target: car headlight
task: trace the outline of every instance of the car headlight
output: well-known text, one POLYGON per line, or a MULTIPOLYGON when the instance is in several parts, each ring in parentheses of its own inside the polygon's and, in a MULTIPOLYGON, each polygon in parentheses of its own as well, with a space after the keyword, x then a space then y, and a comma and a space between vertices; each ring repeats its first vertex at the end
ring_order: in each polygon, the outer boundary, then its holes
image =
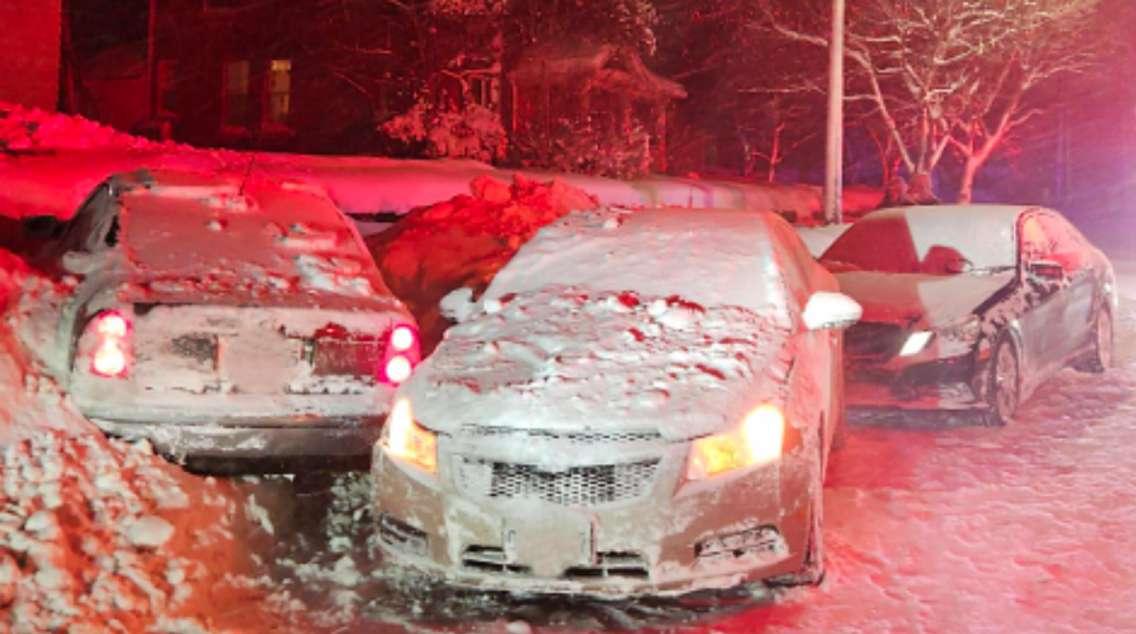
POLYGON ((933 331, 923 330, 913 332, 908 336, 900 350, 899 356, 903 357, 912 356, 924 350, 934 335, 933 331))
POLYGON ((976 315, 972 314, 960 321, 938 330, 939 335, 944 338, 967 343, 972 343, 978 340, 981 333, 981 319, 976 315))
POLYGON ((686 476, 688 480, 700 480, 738 469, 771 463, 781 457, 784 432, 784 417, 779 407, 765 403, 751 411, 738 427, 729 431, 695 440, 691 447, 686 476))
POLYGON ((388 455, 410 464, 428 473, 435 473, 437 469, 437 438, 436 434, 420 426, 414 419, 410 401, 405 398, 399 398, 395 403, 383 429, 380 442, 383 449, 388 455))

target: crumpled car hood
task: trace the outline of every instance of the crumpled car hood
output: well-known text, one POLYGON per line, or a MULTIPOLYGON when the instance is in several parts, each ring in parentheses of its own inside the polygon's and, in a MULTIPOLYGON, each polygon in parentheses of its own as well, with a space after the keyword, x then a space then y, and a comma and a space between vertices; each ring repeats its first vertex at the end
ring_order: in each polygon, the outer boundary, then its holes
POLYGON ((975 275, 963 274, 947 276, 912 274, 896 274, 862 271, 855 271, 836 274, 841 290, 859 302, 863 309, 862 322, 894 323, 906 326, 932 328, 948 326, 963 319, 984 301, 1011 281, 1016 273, 1011 271, 989 275, 975 275))
POLYGON ((472 426, 564 432, 593 431, 650 431, 675 441, 716 433, 738 423, 745 412, 760 402, 782 398, 789 365, 790 331, 776 327, 771 320, 739 307, 704 307, 676 298, 641 298, 632 293, 592 293, 576 288, 558 287, 485 302, 483 313, 450 329, 435 352, 400 389, 398 397, 410 397, 416 419, 428 429, 451 434, 472 426))

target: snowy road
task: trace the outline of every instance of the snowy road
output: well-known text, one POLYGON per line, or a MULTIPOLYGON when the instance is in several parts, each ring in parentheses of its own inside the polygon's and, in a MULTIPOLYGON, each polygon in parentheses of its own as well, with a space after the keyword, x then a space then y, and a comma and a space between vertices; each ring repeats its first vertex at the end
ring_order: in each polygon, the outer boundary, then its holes
MULTIPOLYGON (((826 493, 828 578, 820 588, 794 589, 771 599, 722 597, 703 605, 677 605, 672 602, 595 603, 446 593, 370 575, 377 561, 359 546, 370 537, 369 522, 352 521, 352 513, 364 520, 366 481, 357 481, 330 500, 337 508, 320 522, 293 527, 306 535, 302 548, 280 544, 283 555, 296 559, 278 568, 273 578, 314 611, 314 624, 345 627, 348 632, 382 625, 415 631, 506 632, 619 629, 712 631, 1035 632, 1136 631, 1136 538, 1136 505, 1131 490, 1136 476, 1136 306, 1136 276, 1121 275, 1125 295, 1119 345, 1120 366, 1103 377, 1066 371, 1043 387, 1007 428, 855 427, 845 448, 833 455, 826 493)), ((296 517, 296 509, 275 508, 279 515, 296 517)), ((323 505, 317 498, 300 504, 323 505)))

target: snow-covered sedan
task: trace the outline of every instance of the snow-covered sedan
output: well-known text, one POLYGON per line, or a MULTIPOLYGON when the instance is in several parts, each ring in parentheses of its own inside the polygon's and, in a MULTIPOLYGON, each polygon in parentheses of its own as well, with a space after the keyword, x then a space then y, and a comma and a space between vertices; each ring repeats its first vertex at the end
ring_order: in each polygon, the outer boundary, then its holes
POLYGON ((864 307, 864 319, 845 334, 848 407, 868 416, 903 410, 977 411, 991 424, 1006 424, 1020 403, 1051 374, 1068 365, 1100 373, 1112 363, 1113 320, 1118 300, 1111 263, 1064 218, 1053 210, 1027 206, 973 205, 893 208, 869 214, 843 233, 822 256, 820 262, 836 274, 842 289, 864 307))
POLYGON ((790 226, 775 215, 733 211, 652 210, 633 213, 609 211, 572 214, 543 229, 500 271, 479 301, 466 304, 447 297, 447 309, 461 317, 435 351, 400 389, 372 463, 380 538, 386 561, 464 586, 523 591, 600 594, 675 593, 769 579, 800 583, 818 580, 822 568, 821 486, 831 441, 841 419, 841 329, 857 319, 860 307, 837 291, 836 280, 811 258, 790 226))
MULTIPOLYGON (((321 191, 293 183, 190 173, 142 171, 112 178, 97 189, 71 220, 58 226, 31 263, 62 282, 63 293, 47 293, 29 318, 24 340, 68 391, 80 411, 111 435, 148 439, 163 452, 212 466, 270 471, 304 461, 312 467, 366 466, 396 385, 407 378, 419 359, 417 328, 411 315, 388 290, 353 226, 321 191)), ((44 232, 52 223, 39 219, 28 224, 44 232)))

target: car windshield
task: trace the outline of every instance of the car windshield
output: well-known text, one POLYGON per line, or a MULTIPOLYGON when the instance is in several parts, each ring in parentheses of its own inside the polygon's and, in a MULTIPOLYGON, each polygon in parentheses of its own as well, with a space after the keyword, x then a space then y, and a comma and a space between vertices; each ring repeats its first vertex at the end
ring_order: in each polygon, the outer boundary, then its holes
POLYGON ((837 239, 821 257, 821 263, 835 272, 864 271, 904 274, 948 275, 964 273, 990 273, 1015 267, 1013 222, 959 222, 957 218, 949 223, 928 214, 887 213, 881 216, 867 218, 855 224, 837 239))
POLYGON ((597 214, 575 214, 546 229, 522 248, 492 282, 485 297, 497 298, 510 293, 521 293, 551 286, 573 286, 598 291, 632 291, 643 297, 679 297, 702 306, 740 306, 786 323, 790 318, 790 301, 783 272, 774 254, 773 237, 758 214, 710 211, 690 212, 658 211, 624 216, 597 214))

